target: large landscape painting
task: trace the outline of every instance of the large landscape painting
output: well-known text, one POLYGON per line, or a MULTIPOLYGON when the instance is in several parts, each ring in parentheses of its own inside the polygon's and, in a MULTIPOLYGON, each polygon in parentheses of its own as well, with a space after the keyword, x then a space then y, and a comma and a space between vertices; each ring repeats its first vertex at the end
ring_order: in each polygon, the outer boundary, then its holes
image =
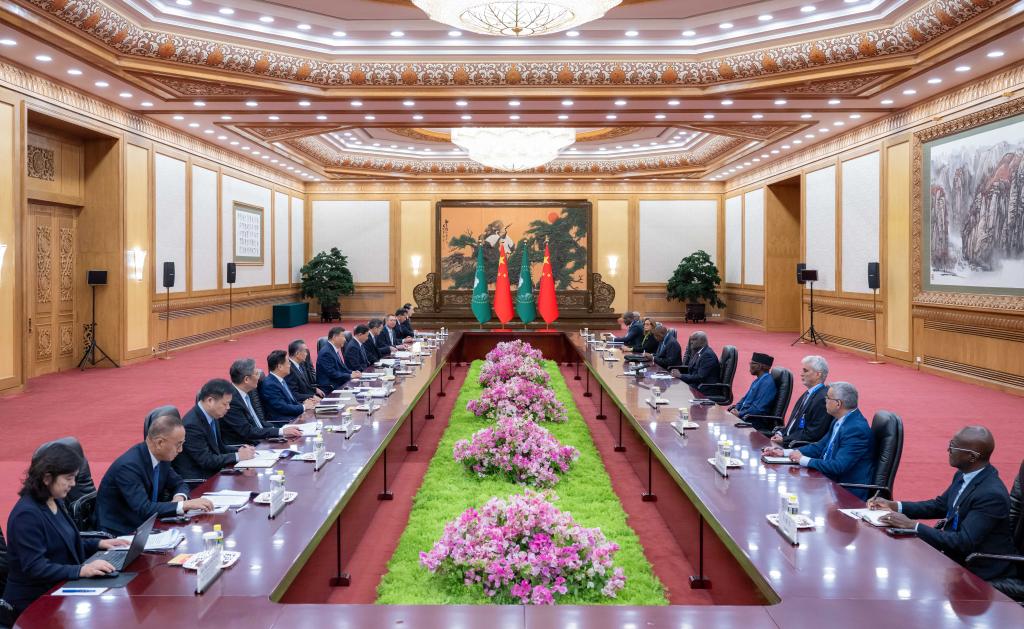
POLYGON ((589 259, 590 216, 591 210, 589 203, 548 205, 541 203, 524 204, 441 202, 438 209, 438 235, 442 290, 471 290, 474 283, 478 248, 483 246, 487 283, 492 287, 496 277, 500 249, 504 248, 509 262, 509 274, 512 286, 517 286, 523 252, 529 252, 532 279, 535 285, 539 282, 545 242, 549 243, 553 273, 557 290, 586 290, 589 259))
POLYGON ((925 260, 926 280, 933 289, 1002 293, 1024 291, 1024 117, 1018 116, 924 144, 925 260))

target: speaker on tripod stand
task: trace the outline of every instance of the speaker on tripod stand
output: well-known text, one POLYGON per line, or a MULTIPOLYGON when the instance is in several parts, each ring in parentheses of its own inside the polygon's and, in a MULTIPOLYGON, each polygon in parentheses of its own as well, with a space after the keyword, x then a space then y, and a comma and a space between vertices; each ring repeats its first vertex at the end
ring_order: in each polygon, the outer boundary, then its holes
POLYGON ((162 284, 166 291, 165 331, 165 347, 163 356, 158 357, 162 360, 169 360, 172 358, 169 354, 169 348, 170 338, 169 334, 170 316, 170 290, 175 284, 175 265, 173 261, 168 261, 163 263, 163 279, 162 284))
POLYGON ((869 262, 867 273, 868 285, 871 290, 873 295, 872 302, 872 320, 874 335, 874 360, 867 362, 870 364, 884 364, 884 361, 879 360, 878 349, 878 333, 876 315, 877 294, 880 287, 880 262, 869 262))
POLYGON ((817 332, 814 323, 814 282, 818 281, 818 271, 804 268, 800 269, 798 264, 798 282, 802 284, 806 283, 809 284, 810 295, 809 310, 809 327, 790 345, 794 345, 799 342, 811 342, 816 345, 820 342, 823 346, 828 346, 823 337, 817 332))
POLYGON ((84 370, 87 362, 91 367, 106 359, 116 368, 120 366, 107 355, 103 349, 98 345, 97 338, 96 307, 96 287, 107 285, 107 270, 88 270, 87 275, 87 280, 92 292, 92 299, 91 322, 88 326, 89 343, 78 365, 79 370, 84 370), (97 353, 102 356, 97 361, 97 353))
POLYGON ((234 342, 238 340, 233 338, 233 297, 232 293, 233 289, 233 285, 236 281, 236 272, 237 270, 236 263, 232 262, 228 262, 226 266, 226 282, 229 288, 229 325, 228 327, 229 335, 225 342, 234 342))

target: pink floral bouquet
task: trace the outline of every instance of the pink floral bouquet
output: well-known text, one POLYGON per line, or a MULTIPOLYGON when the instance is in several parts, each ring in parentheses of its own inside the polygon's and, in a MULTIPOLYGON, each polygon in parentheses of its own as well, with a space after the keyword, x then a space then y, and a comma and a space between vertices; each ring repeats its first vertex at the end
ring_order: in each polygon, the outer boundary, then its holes
POLYGON ((494 427, 485 428, 477 432, 468 440, 459 440, 454 447, 454 458, 480 477, 501 474, 515 482, 541 487, 548 487, 558 483, 560 474, 568 471, 573 461, 580 456, 576 448, 562 444, 547 430, 532 421, 514 417, 500 417, 494 427))
POLYGON ((469 508, 447 525, 441 538, 430 551, 420 553, 420 563, 432 572, 458 576, 468 586, 480 585, 486 595, 498 603, 547 605, 566 595, 585 595, 591 591, 613 599, 625 585, 626 578, 622 569, 613 566, 613 558, 620 546, 607 540, 599 528, 583 528, 575 522, 570 513, 561 511, 546 499, 558 500, 552 492, 540 493, 529 490, 506 499, 492 498, 480 509, 469 508))
POLYGON ((496 362, 505 358, 531 359, 535 362, 540 362, 543 358, 542 352, 534 348, 528 343, 521 340, 513 340, 515 341, 502 342, 498 343, 485 357, 486 361, 491 362, 496 362))
POLYGON ((480 398, 467 402, 467 409, 477 416, 495 419, 501 416, 513 416, 538 422, 545 421, 564 423, 569 419, 564 405, 556 398, 554 391, 547 387, 519 377, 513 377, 507 381, 494 383, 484 390, 480 398))
POLYGON ((507 356, 496 361, 488 361, 483 364, 479 377, 479 383, 486 387, 496 383, 505 382, 514 377, 519 377, 541 385, 547 385, 550 381, 550 374, 543 368, 539 362, 519 357, 507 356))

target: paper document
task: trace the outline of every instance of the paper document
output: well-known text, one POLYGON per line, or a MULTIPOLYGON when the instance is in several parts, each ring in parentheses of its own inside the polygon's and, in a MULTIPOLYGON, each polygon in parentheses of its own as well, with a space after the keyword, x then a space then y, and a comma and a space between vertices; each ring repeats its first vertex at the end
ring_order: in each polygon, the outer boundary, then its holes
POLYGON ((275 459, 279 457, 280 450, 277 451, 270 449, 266 450, 256 450, 255 454, 255 458, 264 458, 275 459))
POLYGON ((270 468, 278 463, 278 458, 276 457, 255 457, 252 459, 237 462, 234 466, 235 469, 270 468))
POLYGON ((215 507, 233 508, 241 506, 249 501, 250 495, 247 491, 244 495, 203 494, 203 497, 211 501, 215 507))
POLYGON ((63 587, 52 593, 53 596, 97 596, 105 592, 109 589, 105 587, 92 587, 88 588, 74 587, 63 587))
MULTIPOLYGON (((183 534, 177 529, 170 529, 155 533, 151 533, 146 541, 145 551, 167 550, 172 549, 178 545, 184 538, 183 534)), ((134 535, 128 535, 117 538, 128 542, 132 541, 134 535)))
POLYGON ((413 354, 409 351, 395 351, 390 355, 397 359, 403 359, 410 358, 413 354))
POLYGON ((797 463, 793 462, 789 457, 785 456, 770 456, 762 455, 762 461, 768 464, 796 465, 797 463))
POLYGON ((315 422, 309 422, 305 423, 299 424, 293 424, 297 427, 301 430, 301 435, 305 437, 315 436, 317 433, 317 426, 315 422))
POLYGON ((673 375, 666 373, 653 373, 650 377, 655 380, 670 380, 674 379, 673 375))
POLYGON ((886 527, 887 525, 881 521, 881 517, 890 512, 886 510, 873 510, 865 508, 859 509, 839 509, 840 512, 850 517, 863 520, 877 527, 886 527))

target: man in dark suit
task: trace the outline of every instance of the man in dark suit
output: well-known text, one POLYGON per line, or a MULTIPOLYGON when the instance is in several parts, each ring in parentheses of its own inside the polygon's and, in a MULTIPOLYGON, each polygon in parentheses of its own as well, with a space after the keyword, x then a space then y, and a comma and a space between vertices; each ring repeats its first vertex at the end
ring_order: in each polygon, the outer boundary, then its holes
POLYGON ((237 391, 231 383, 223 379, 213 379, 204 384, 197 397, 197 403, 183 418, 186 434, 183 450, 173 461, 173 468, 187 481, 208 478, 227 466, 242 460, 247 460, 255 457, 255 450, 251 445, 227 446, 222 435, 221 419, 229 410, 233 394, 237 391))
POLYGON ((389 316, 384 319, 377 319, 382 323, 375 334, 371 327, 371 333, 373 333, 373 340, 376 346, 376 351, 379 358, 385 358, 389 357, 394 347, 393 340, 393 334, 388 333, 390 329, 387 323, 388 319, 395 319, 397 324, 397 319, 392 316, 389 316))
MULTIPOLYGON (((773 445, 762 451, 771 456, 787 456, 800 466, 819 470, 833 481, 841 483, 871 484, 874 471, 874 439, 868 422, 858 408, 859 396, 852 384, 844 382, 835 382, 826 393, 826 411, 836 419, 830 432, 819 441, 796 449, 785 449, 773 445)), ((849 489, 852 493, 862 499, 867 499, 867 489, 849 489)))
MULTIPOLYGON (((315 398, 309 398, 300 403, 293 395, 286 381, 291 369, 291 365, 284 350, 274 350, 267 357, 269 375, 261 382, 259 391, 264 404, 265 411, 270 422, 292 422, 306 411, 314 408, 317 402, 315 398)), ((301 435, 300 429, 295 426, 284 426, 280 430, 282 436, 289 437, 296 437, 301 435)))
POLYGON ((378 339, 382 331, 383 323, 381 319, 374 318, 368 321, 367 326, 369 329, 369 334, 366 342, 364 348, 368 356, 370 364, 374 364, 383 357, 378 348, 378 339))
POLYGON ((185 427, 176 413, 157 416, 151 423, 145 441, 135 445, 113 462, 102 479, 96 502, 98 528, 115 535, 125 535, 135 530, 155 512, 160 517, 182 514, 189 511, 209 511, 213 509, 213 503, 205 498, 189 499, 189 487, 174 470, 171 463, 182 449, 185 439, 185 427))
POLYGON ((288 345, 288 356, 291 367, 285 380, 295 398, 300 402, 313 398, 324 398, 324 392, 317 387, 315 378, 310 378, 306 366, 309 353, 308 346, 301 340, 295 340, 288 345))
POLYGON ((383 340, 378 345, 388 347, 388 354, 395 350, 403 350, 408 342, 404 342, 398 323, 398 317, 395 315, 389 315, 386 319, 384 328, 381 336, 383 340))
MULTIPOLYGON (((914 529, 921 539, 962 565, 966 557, 974 552, 999 555, 1016 554, 1010 527, 1010 497, 996 470, 989 462, 995 444, 992 434, 983 426, 967 426, 954 435, 947 447, 949 465, 957 469, 949 489, 934 499, 918 502, 896 502, 874 497, 868 504, 869 508, 889 510, 880 520, 889 526, 914 529), (933 527, 913 520, 943 518, 933 527)), ((983 579, 990 580, 1014 575, 1017 569, 1011 562, 997 559, 980 559, 965 566, 983 579)))
POLYGON ((403 326, 405 331, 409 337, 415 337, 415 333, 411 319, 415 310, 414 306, 410 303, 405 303, 402 307, 406 314, 406 317, 403 326))
MULTIPOLYGON (((807 389, 796 402, 786 425, 775 429, 771 438, 772 442, 780 445, 784 448, 790 447, 790 443, 799 441, 813 443, 822 439, 830 431, 834 418, 826 412, 825 398, 828 388, 825 383, 829 370, 827 361, 821 356, 812 355, 802 359, 801 382, 807 389)), ((755 424, 755 428, 767 432, 771 426, 759 426, 755 424)))
POLYGON ((413 341, 414 335, 410 325, 408 325, 408 313, 403 307, 396 310, 395 315, 397 322, 395 329, 399 343, 409 343, 413 341))
POLYGON ((622 324, 627 326, 626 335, 619 337, 612 336, 612 341, 621 344, 626 347, 631 347, 640 341, 643 335, 643 323, 638 312, 626 311, 620 319, 622 324))
POLYGON ((658 324, 654 330, 654 337, 659 343, 658 347, 653 356, 654 363, 665 369, 678 366, 682 364, 682 352, 680 344, 664 325, 658 324))
POLYGON ((350 370, 346 365, 342 353, 342 348, 345 341, 344 328, 339 326, 329 329, 327 341, 320 350, 318 354, 317 365, 318 385, 325 393, 329 393, 336 388, 339 388, 351 380, 357 379, 361 376, 361 372, 357 370, 350 370))
POLYGON ((278 437, 293 438, 301 435, 301 431, 294 426, 275 427, 269 423, 275 420, 265 412, 262 401, 257 405, 262 373, 252 358, 235 360, 228 371, 234 389, 228 410, 220 422, 222 429, 224 442, 229 445, 256 444, 261 441, 278 437))
POLYGON ((719 360, 713 349, 709 345, 707 335, 702 331, 696 331, 690 335, 687 352, 683 357, 683 364, 686 368, 685 372, 678 370, 671 370, 671 374, 693 387, 703 384, 717 383, 721 377, 719 360))
POLYGON ((346 344, 343 351, 345 362, 349 369, 360 371, 364 371, 371 367, 369 355, 365 346, 367 342, 369 334, 369 329, 367 325, 360 324, 355 327, 351 337, 346 344))

